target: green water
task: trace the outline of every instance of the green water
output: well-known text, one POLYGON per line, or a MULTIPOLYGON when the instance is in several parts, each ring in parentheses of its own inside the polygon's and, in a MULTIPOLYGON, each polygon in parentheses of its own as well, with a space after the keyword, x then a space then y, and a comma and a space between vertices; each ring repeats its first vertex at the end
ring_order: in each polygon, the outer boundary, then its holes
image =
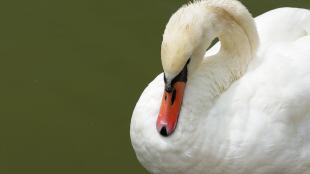
MULTIPOLYGON (((9 1, 0 1, 0 174, 121 174, 125 173, 142 174, 147 173, 137 161, 130 143, 129 132, 129 127, 132 110, 140 94, 149 81, 161 72, 160 53, 161 36, 165 25, 171 14, 182 4, 188 1, 154 0, 109 1, 103 0, 11 0, 9 1)), ((310 7, 310 0, 250 0, 244 2, 255 16, 265 11, 282 6, 310 7)))

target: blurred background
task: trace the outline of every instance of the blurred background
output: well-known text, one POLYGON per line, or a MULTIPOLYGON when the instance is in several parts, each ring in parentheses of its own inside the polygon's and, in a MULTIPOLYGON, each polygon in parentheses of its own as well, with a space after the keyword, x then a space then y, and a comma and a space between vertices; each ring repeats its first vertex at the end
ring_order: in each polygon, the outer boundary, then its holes
MULTIPOLYGON (((129 1, 85 0, 12 0, 0 2, 0 174, 101 174, 105 173, 116 174, 128 173, 141 174, 147 174, 136 158, 130 142, 129 129, 132 111, 142 91, 151 80, 162 71, 160 59, 160 46, 164 27, 171 15, 184 3, 189 2, 184 0, 133 0, 129 1)), ((286 6, 310 8, 310 0, 243 0, 243 2, 255 16, 274 8, 286 6)))

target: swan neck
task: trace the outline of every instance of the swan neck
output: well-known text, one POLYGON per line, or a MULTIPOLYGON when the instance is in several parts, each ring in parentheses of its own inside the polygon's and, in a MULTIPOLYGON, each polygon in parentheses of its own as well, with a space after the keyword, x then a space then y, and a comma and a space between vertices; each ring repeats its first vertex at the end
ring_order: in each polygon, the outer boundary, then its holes
MULTIPOLYGON (((199 76, 203 77, 206 82, 207 88, 201 87, 206 95, 201 99, 205 101, 214 101, 235 81, 239 79, 246 71, 249 63, 255 55, 258 42, 258 38, 254 21, 250 14, 246 11, 244 12, 246 16, 246 20, 238 19, 234 13, 230 12, 223 8, 210 6, 203 10, 206 10, 203 23, 201 25, 204 36, 201 38, 200 51, 207 49, 213 39, 219 38, 221 45, 220 51, 215 55, 203 59, 200 53, 195 58, 193 62, 201 62, 198 68, 197 65, 197 73, 193 73, 195 68, 191 68, 189 79, 199 76)), ((208 106, 202 108, 209 108, 212 104, 208 106)))

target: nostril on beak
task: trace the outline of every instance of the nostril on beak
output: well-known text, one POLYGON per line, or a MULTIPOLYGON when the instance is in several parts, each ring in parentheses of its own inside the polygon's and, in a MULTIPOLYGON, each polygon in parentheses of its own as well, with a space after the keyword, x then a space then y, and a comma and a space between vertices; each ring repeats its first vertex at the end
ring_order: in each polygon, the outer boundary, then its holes
POLYGON ((168 133, 166 127, 167 126, 163 126, 160 131, 160 134, 165 137, 168 137, 168 133))

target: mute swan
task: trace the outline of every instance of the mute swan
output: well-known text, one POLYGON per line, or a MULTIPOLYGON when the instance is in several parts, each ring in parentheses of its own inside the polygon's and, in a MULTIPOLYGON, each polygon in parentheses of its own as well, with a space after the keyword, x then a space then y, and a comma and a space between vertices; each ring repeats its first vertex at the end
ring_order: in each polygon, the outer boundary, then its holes
POLYGON ((282 8, 265 13, 254 20, 246 8, 238 0, 201 0, 186 5, 179 9, 170 19, 164 32, 161 50, 161 58, 164 72, 156 77, 147 87, 142 94, 133 112, 130 130, 131 139, 133 147, 139 160, 148 171, 155 174, 310 174, 310 11, 305 9, 289 8, 282 8), (218 37, 221 42, 205 53, 212 40, 218 37))

